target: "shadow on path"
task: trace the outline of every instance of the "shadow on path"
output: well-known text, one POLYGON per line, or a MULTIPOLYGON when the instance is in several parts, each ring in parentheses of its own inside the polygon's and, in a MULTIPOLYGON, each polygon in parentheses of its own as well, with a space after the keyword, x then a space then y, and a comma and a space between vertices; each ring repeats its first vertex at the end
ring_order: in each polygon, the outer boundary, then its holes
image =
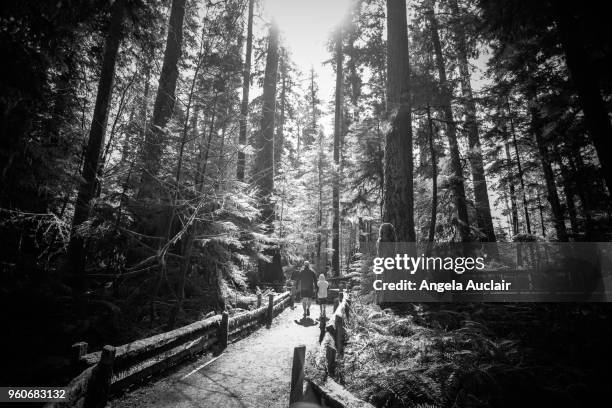
POLYGON ((306 327, 309 327, 317 325, 317 322, 313 319, 309 317, 303 317, 299 320, 295 320, 294 322, 299 325, 306 327))

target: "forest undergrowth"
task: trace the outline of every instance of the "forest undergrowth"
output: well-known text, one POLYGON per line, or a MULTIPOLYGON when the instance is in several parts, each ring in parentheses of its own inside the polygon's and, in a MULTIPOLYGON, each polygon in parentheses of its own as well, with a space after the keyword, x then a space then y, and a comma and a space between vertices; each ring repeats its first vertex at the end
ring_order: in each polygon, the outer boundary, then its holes
POLYGON ((605 361, 610 361, 610 352, 606 340, 611 331, 610 306, 606 304, 536 304, 518 303, 510 304, 478 303, 452 304, 437 303, 421 304, 404 304, 397 308, 382 310, 369 302, 366 295, 353 304, 353 317, 348 334, 348 343, 340 378, 353 393, 379 407, 441 407, 592 406, 605 393, 609 377, 605 361))
POLYGON ((0 377, 8 381, 25 385, 30 384, 64 385, 75 375, 71 359, 71 345, 80 341, 87 341, 90 353, 108 344, 117 346, 165 332, 213 315, 221 310, 227 310, 231 315, 256 307, 256 287, 251 287, 247 282, 247 276, 252 265, 247 261, 240 269, 235 255, 230 258, 222 257, 223 253, 229 254, 220 247, 206 258, 199 257, 185 283, 185 300, 171 328, 169 322, 175 306, 173 289, 178 279, 178 267, 170 263, 164 281, 155 296, 156 274, 137 279, 111 279, 112 275, 104 275, 100 284, 93 285, 87 295, 79 298, 51 271, 47 273, 32 271, 39 274, 25 282, 8 273, 2 276, 0 295, 0 309, 13 312, 2 316, 7 318, 5 343, 8 351, 3 360, 4 369, 0 377), (213 281, 214 274, 204 272, 215 268, 215 264, 219 269, 218 282, 213 281))

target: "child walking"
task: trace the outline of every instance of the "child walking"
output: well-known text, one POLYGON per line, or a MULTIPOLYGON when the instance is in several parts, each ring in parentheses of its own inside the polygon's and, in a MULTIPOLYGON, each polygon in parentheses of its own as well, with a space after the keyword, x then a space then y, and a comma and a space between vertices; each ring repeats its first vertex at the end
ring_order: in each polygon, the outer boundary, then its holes
POLYGON ((326 315, 326 311, 327 291, 329 284, 325 279, 325 275, 320 273, 317 285, 318 289, 317 294, 317 299, 320 306, 320 315, 325 318, 326 315))

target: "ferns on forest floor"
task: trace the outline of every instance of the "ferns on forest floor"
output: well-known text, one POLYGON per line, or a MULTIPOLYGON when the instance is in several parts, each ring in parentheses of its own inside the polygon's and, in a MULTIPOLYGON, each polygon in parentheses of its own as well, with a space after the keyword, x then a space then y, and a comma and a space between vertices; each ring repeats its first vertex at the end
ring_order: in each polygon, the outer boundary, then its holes
MULTIPOLYGON (((539 323, 544 319, 552 323, 562 321, 564 316, 541 305, 503 305, 481 304, 443 305, 415 305, 410 315, 399 315, 388 309, 381 311, 378 307, 358 300, 353 305, 353 319, 349 331, 349 342, 341 375, 347 386, 361 398, 381 407, 410 407, 429 406, 452 407, 516 406, 524 403, 527 395, 533 395, 536 401, 558 401, 563 405, 577 401, 584 394, 585 372, 560 360, 548 359, 544 351, 536 353, 532 348, 538 346, 536 331, 544 332, 548 329, 539 323)), ((564 324, 556 324, 551 329, 560 331, 564 324)))

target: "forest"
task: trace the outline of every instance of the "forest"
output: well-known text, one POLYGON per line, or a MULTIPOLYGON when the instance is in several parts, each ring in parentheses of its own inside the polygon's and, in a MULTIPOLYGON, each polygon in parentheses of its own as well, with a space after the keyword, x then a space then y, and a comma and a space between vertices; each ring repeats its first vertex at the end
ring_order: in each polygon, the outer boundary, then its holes
MULTIPOLYGON (((94 350, 105 344, 121 344, 179 327, 219 311, 248 309, 258 291, 281 286, 307 259, 318 273, 333 279, 351 274, 366 255, 361 249, 377 242, 380 223, 393 224, 396 242, 436 243, 511 242, 606 242, 612 239, 612 48, 607 12, 597 3, 559 0, 352 0, 313 2, 302 17, 301 43, 288 32, 307 2, 271 0, 93 0, 31 1, 3 0, 0 5, 0 133, 0 322, 6 342, 0 384, 49 384, 67 382, 69 345, 86 339, 94 350), (322 40, 310 66, 299 46, 316 34, 322 40), (326 27, 317 25, 318 18, 336 19, 326 27)), ((521 331, 516 319, 535 323, 521 340, 534 356, 548 347, 539 330, 549 323, 559 334, 564 377, 541 388, 577 385, 573 395, 586 395, 603 383, 598 356, 612 317, 606 305, 515 305, 508 309, 478 305, 416 306, 408 314, 423 327, 454 330, 462 326, 457 317, 475 313, 494 339, 511 338, 521 331), (570 380, 572 367, 588 346, 590 352, 584 376, 570 380)), ((367 372, 347 372, 346 380, 378 406, 516 406, 456 392, 454 400, 431 383, 456 378, 449 374, 404 380, 419 389, 418 398, 391 391, 393 383, 366 385, 367 372)), ((444 349, 423 366, 440 367, 445 352, 467 340, 455 336, 451 346, 440 332, 432 341, 444 349)), ((372 331, 387 325, 402 339, 405 320, 382 319, 372 331)), ((537 360, 545 369, 528 372, 539 379, 550 375, 552 352, 537 360)), ((488 374, 471 380, 494 390, 488 374)), ((464 359, 447 370, 468 371, 464 359)), ((362 304, 365 322, 373 306, 362 304)), ((500 382, 516 379, 505 371, 500 382)))

